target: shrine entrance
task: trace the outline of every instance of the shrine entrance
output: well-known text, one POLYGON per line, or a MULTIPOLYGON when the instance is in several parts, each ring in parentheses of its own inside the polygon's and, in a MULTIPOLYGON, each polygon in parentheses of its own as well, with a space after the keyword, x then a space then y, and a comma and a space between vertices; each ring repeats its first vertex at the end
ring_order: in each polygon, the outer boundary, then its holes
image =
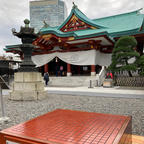
POLYGON ((71 71, 73 76, 80 76, 78 75, 83 76, 90 76, 91 70, 91 66, 81 66, 75 65, 71 65, 71 71))
MULTIPOLYGON (((45 66, 40 67, 40 71, 42 74, 43 76, 44 72, 49 72, 49 75, 52 76, 67 76, 68 68, 67 70, 68 64, 63 61, 57 57, 54 58, 54 59, 49 62, 50 63, 43 65, 45 66)), ((91 65, 82 66, 76 65, 72 65, 71 63, 70 67, 71 67, 70 69, 72 76, 90 76, 91 74, 91 65)), ((96 74, 98 74, 101 69, 101 66, 97 65, 95 67, 96 74)))
POLYGON ((92 65, 94 66, 88 65, 83 66, 68 64, 66 63, 57 57, 55 58, 48 63, 43 66, 39 68, 39 72, 43 73, 42 74, 43 76, 45 72, 49 72, 49 75, 52 76, 67 76, 67 73, 70 72, 72 76, 90 76, 92 71, 92 69, 93 67, 93 72, 94 70, 95 74, 99 74, 99 73, 101 70, 102 66, 98 65, 92 65), (68 68, 70 65, 70 69, 68 68))
POLYGON ((67 64, 65 62, 60 59, 56 57, 57 58, 55 58, 51 61, 48 63, 48 71, 50 76, 66 76, 67 72, 67 64))

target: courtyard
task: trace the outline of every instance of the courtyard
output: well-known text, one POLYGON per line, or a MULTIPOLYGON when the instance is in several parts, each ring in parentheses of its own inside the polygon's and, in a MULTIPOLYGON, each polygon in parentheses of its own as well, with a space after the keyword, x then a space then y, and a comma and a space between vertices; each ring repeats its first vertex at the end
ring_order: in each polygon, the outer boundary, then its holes
POLYGON ((47 113, 56 109, 66 109, 84 111, 89 112, 106 113, 120 115, 132 116, 132 133, 136 135, 140 135, 143 136, 144 134, 144 112, 143 114, 144 109, 143 104, 144 102, 143 89, 128 89, 106 88, 97 88, 89 89, 85 87, 74 88, 54 87, 46 87, 45 90, 47 91, 46 98, 42 100, 34 101, 12 101, 8 99, 8 92, 4 92, 4 99, 6 115, 10 118, 10 122, 3 124, 0 125, 0 129, 4 129, 12 126, 26 121, 41 115, 47 113))

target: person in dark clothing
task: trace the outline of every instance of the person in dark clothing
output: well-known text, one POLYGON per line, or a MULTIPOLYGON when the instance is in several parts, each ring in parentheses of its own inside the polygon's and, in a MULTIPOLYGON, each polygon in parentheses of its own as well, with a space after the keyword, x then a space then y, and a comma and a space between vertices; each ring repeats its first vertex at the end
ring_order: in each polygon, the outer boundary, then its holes
POLYGON ((63 74, 63 66, 60 66, 60 76, 64 75, 63 74))
POLYGON ((44 75, 45 85, 47 86, 48 85, 49 77, 49 75, 47 71, 44 75))
POLYGON ((58 75, 58 70, 59 68, 57 64, 55 68, 56 76, 57 78, 58 75))

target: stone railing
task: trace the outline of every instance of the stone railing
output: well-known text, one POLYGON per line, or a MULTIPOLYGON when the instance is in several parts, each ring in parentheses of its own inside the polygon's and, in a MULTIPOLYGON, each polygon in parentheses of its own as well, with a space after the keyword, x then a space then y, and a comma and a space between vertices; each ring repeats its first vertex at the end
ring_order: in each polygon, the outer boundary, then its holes
POLYGON ((121 77, 117 77, 115 80, 115 85, 117 86, 121 86, 136 87, 144 87, 144 77, 137 76, 131 77, 123 76, 119 76, 121 77))

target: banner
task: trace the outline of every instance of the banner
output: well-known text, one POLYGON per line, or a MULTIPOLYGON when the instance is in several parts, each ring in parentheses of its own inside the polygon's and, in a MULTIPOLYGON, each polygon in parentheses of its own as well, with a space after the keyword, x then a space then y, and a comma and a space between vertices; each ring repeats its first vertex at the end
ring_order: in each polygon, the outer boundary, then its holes
POLYGON ((43 65, 48 63, 56 57, 57 57, 66 63, 68 63, 74 65, 83 65, 81 66, 88 65, 97 65, 106 66, 110 65, 111 61, 111 54, 102 53, 98 51, 94 50, 88 50, 86 51, 67 52, 58 52, 47 54, 42 55, 38 55, 32 56, 32 61, 37 65, 35 66, 39 67, 43 65))

